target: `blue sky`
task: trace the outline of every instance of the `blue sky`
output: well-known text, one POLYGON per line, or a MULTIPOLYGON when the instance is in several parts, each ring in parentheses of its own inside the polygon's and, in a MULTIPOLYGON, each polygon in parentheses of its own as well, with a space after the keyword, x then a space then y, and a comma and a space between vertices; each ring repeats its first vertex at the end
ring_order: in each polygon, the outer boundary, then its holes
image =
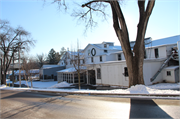
MULTIPOLYGON (((66 0, 68 5, 68 9, 66 12, 63 10, 59 10, 57 4, 51 4, 50 0, 48 0, 44 4, 44 0, 0 0, 0 18, 3 20, 7 20, 10 22, 11 26, 15 28, 19 26, 23 27, 26 30, 31 33, 31 37, 37 41, 34 47, 33 46, 29 52, 29 55, 34 55, 43 53, 48 54, 51 48, 54 48, 58 53, 62 47, 69 48, 69 49, 76 48, 77 40, 78 38, 81 49, 85 48, 89 43, 100 43, 104 41, 114 42, 116 45, 120 45, 113 28, 111 16, 107 18, 107 21, 103 21, 101 18, 95 17, 98 21, 98 26, 89 31, 84 35, 85 24, 77 21, 78 20, 71 16, 72 11, 77 8, 82 9, 75 5, 72 0, 66 0)), ((156 0, 155 6, 149 20, 148 27, 146 33, 146 37, 152 37, 153 40, 172 36, 180 34, 180 0, 156 0)), ((136 39, 137 24, 139 20, 139 15, 138 8, 136 0, 129 0, 122 3, 122 10, 124 14, 128 28, 129 32, 130 40, 132 41, 136 39)), ((111 12, 108 8, 107 12, 111 15, 111 12)), ((83 1, 78 0, 79 3, 83 1)))

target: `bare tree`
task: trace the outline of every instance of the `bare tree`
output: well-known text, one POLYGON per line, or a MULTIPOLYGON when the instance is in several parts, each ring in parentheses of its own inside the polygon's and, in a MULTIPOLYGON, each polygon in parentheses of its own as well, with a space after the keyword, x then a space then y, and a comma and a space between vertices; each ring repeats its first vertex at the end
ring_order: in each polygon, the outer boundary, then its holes
POLYGON ((33 82, 32 84, 33 79, 32 78, 33 74, 32 70, 37 68, 37 66, 36 61, 31 58, 27 58, 27 57, 23 59, 22 68, 24 70, 25 74, 25 80, 27 75, 28 78, 31 82, 31 88, 33 88, 33 82))
MULTIPOLYGON (((137 26, 137 34, 134 48, 131 50, 130 44, 129 35, 125 19, 123 13, 121 9, 120 1, 123 1, 121 0, 90 0, 84 4, 81 5, 82 8, 86 8, 85 11, 81 10, 76 12, 72 16, 78 17, 86 22, 86 28, 88 28, 96 25, 97 22, 94 21, 93 13, 98 13, 102 14, 105 19, 106 14, 104 11, 108 4, 111 7, 113 23, 113 26, 119 41, 121 43, 122 49, 124 53, 128 70, 129 78, 129 87, 133 85, 140 84, 144 84, 143 73, 144 52, 145 48, 144 44, 144 40, 148 22, 153 9, 155 4, 155 0, 148 0, 147 5, 145 5, 145 0, 141 0, 137 1, 139 10, 139 22, 137 26)), ((58 0, 54 0, 54 2, 58 2, 59 5, 63 5, 59 3, 63 2, 64 4, 64 1, 58 0)))
POLYGON ((37 54, 37 61, 40 68, 45 64, 46 64, 46 59, 47 61, 46 55, 45 57, 44 53, 40 54, 37 54))
POLYGON ((6 84, 6 73, 11 63, 15 53, 19 51, 19 49, 23 48, 24 47, 27 51, 29 47, 29 45, 33 45, 35 41, 31 39, 30 39, 27 37, 31 35, 21 27, 19 27, 16 29, 10 27, 9 22, 0 20, 0 28, 1 32, 0 33, 0 37, 1 41, 0 48, 2 50, 3 54, 2 68, 3 74, 2 84, 6 84))
POLYGON ((78 81, 79 91, 81 88, 81 82, 80 75, 86 71, 85 66, 85 62, 86 58, 85 58, 81 49, 79 49, 79 44, 77 40, 77 50, 71 51, 70 55, 69 58, 70 56, 70 61, 73 66, 75 69, 77 73, 78 77, 78 81))

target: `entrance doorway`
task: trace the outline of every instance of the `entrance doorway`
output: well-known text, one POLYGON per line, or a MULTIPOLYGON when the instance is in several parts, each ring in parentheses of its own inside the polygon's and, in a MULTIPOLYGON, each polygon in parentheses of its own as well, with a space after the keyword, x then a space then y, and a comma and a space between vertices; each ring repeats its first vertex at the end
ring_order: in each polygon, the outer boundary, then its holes
POLYGON ((96 79, 95 76, 96 78, 95 74, 95 70, 88 70, 88 83, 91 84, 95 85, 96 83, 96 79))

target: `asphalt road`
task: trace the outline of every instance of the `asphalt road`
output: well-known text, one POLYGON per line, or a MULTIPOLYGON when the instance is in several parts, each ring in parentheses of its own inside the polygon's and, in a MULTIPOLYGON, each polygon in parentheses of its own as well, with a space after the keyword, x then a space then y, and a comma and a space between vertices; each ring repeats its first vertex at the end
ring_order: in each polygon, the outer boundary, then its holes
POLYGON ((18 91, 14 91, 0 90, 1 98, 0 104, 1 110, 0 109, 1 118, 28 118, 32 119, 37 118, 47 118, 45 119, 54 118, 59 118, 57 119, 66 118, 71 119, 79 118, 77 119, 84 118, 108 119, 117 118, 173 118, 180 118, 180 100, 164 100, 160 99, 160 100, 156 99, 150 100, 152 99, 141 99, 119 98, 104 97, 92 96, 66 95, 59 95, 49 94, 35 93, 18 91))

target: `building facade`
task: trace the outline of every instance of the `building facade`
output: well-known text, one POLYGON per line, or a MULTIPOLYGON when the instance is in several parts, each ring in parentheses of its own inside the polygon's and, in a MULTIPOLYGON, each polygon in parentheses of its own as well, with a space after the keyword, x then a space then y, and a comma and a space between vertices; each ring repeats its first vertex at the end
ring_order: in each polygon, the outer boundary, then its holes
MULTIPOLYGON (((108 85, 120 86, 124 87, 128 87, 129 83, 128 72, 124 55, 121 46, 115 46, 113 42, 103 42, 99 44, 88 44, 82 52, 82 61, 84 58, 84 65, 86 68, 86 82, 87 84, 108 85)), ((177 52, 177 43, 180 39, 180 35, 175 36, 156 40, 152 40, 152 38, 146 38, 144 42, 145 42, 145 53, 143 70, 144 76, 145 85, 150 85, 154 83, 163 82, 163 81, 168 82, 168 81, 164 75, 163 77, 163 72, 167 72, 167 70, 161 69, 160 73, 156 75, 153 81, 151 80, 153 76, 157 73, 167 59, 169 58, 168 62, 166 66, 177 65, 179 65, 179 60, 177 60, 177 55, 172 57, 172 55, 171 57, 172 51, 177 52)), ((61 61, 65 62, 66 68, 67 69, 69 68, 70 60, 69 61, 66 55, 66 58, 62 59, 61 61)), ((58 78, 58 82, 65 81, 62 75, 58 78)), ((130 43, 132 50, 135 43, 135 42, 130 43)), ((176 70, 180 70, 177 67, 176 70)))

